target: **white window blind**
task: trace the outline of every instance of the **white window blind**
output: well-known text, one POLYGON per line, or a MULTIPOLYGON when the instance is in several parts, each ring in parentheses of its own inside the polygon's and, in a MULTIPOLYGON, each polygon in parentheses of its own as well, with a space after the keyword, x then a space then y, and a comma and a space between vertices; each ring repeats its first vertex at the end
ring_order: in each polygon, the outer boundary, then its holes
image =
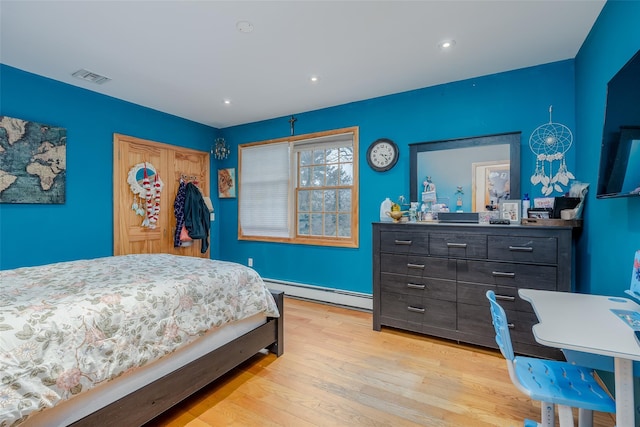
POLYGON ((242 147, 241 151, 239 200, 240 228, 242 235, 249 236, 290 237, 289 217, 290 203, 289 199, 290 161, 289 142, 276 143, 242 147))

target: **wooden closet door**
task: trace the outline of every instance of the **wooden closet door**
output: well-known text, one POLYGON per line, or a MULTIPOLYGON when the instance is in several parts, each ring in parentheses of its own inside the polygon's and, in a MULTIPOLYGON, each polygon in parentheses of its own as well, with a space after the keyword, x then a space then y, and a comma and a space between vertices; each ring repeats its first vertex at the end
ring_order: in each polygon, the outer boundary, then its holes
MULTIPOLYGON (((169 208, 171 213, 166 216, 168 223, 168 227, 171 233, 171 238, 165 241, 164 252, 197 257, 209 257, 210 250, 208 248, 205 254, 201 254, 201 240, 194 240, 190 246, 173 247, 173 235, 176 229, 176 218, 174 214, 174 203, 178 188, 181 176, 190 181, 195 180, 205 196, 209 196, 209 154, 207 153, 190 150, 174 150, 169 155, 169 162, 172 166, 174 172, 171 188, 168 193, 171 200, 169 208)), ((211 244, 211 238, 208 243, 211 244)))
POLYGON ((174 235, 176 224, 174 212, 174 203, 181 175, 196 178, 204 194, 209 195, 209 153, 136 138, 124 135, 114 134, 114 181, 113 185, 114 197, 114 255, 145 253, 169 253, 208 258, 210 250, 200 254, 201 242, 197 239, 191 246, 174 248, 174 235), (156 229, 142 227, 143 217, 136 215, 132 208, 134 196, 127 182, 128 172, 135 164, 149 162, 154 166, 164 184, 161 195, 160 212, 156 229))

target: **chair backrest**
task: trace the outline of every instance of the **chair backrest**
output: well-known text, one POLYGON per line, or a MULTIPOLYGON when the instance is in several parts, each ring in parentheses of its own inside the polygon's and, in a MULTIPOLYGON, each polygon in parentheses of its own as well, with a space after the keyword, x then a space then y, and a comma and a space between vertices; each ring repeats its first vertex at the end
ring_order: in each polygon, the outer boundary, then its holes
POLYGON ((635 254, 633 266, 630 286, 629 290, 625 291, 628 294, 637 299, 640 299, 640 249, 635 254))
POLYGON ((496 301, 495 293, 491 290, 490 290, 485 293, 490 303, 492 320, 496 334, 496 341, 503 355, 508 361, 513 362, 515 357, 510 336, 508 323, 505 311, 496 301))

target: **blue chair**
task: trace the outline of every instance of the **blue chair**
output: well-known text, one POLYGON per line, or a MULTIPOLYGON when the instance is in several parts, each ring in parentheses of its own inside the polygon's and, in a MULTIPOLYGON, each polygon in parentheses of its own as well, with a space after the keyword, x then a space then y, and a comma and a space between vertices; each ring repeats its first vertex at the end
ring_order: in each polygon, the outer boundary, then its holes
POLYGON ((496 332, 496 341, 506 361, 510 378, 516 388, 531 398, 541 402, 541 423, 530 420, 525 420, 524 427, 538 426, 551 427, 555 426, 555 405, 558 405, 558 415, 561 427, 574 426, 572 407, 579 408, 579 427, 592 427, 593 419, 593 411, 615 413, 615 402, 609 395, 598 383, 593 376, 594 371, 583 367, 560 361, 547 360, 514 355, 506 314, 504 310, 497 302, 494 292, 490 290, 486 294, 491 306, 492 321, 496 332))

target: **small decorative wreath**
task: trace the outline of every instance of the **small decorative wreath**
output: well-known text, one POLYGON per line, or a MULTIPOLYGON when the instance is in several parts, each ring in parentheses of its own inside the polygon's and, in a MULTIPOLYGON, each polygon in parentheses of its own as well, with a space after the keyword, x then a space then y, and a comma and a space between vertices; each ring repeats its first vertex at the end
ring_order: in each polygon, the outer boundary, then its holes
MULTIPOLYGON (((145 198, 147 190, 144 187, 145 168, 146 170, 146 174, 150 181, 153 182, 157 173, 155 167, 151 163, 145 162, 134 165, 129 172, 127 181, 130 186, 131 190, 134 194, 145 198)), ((163 183, 158 175, 158 181, 160 184, 160 190, 162 189, 163 183)))

